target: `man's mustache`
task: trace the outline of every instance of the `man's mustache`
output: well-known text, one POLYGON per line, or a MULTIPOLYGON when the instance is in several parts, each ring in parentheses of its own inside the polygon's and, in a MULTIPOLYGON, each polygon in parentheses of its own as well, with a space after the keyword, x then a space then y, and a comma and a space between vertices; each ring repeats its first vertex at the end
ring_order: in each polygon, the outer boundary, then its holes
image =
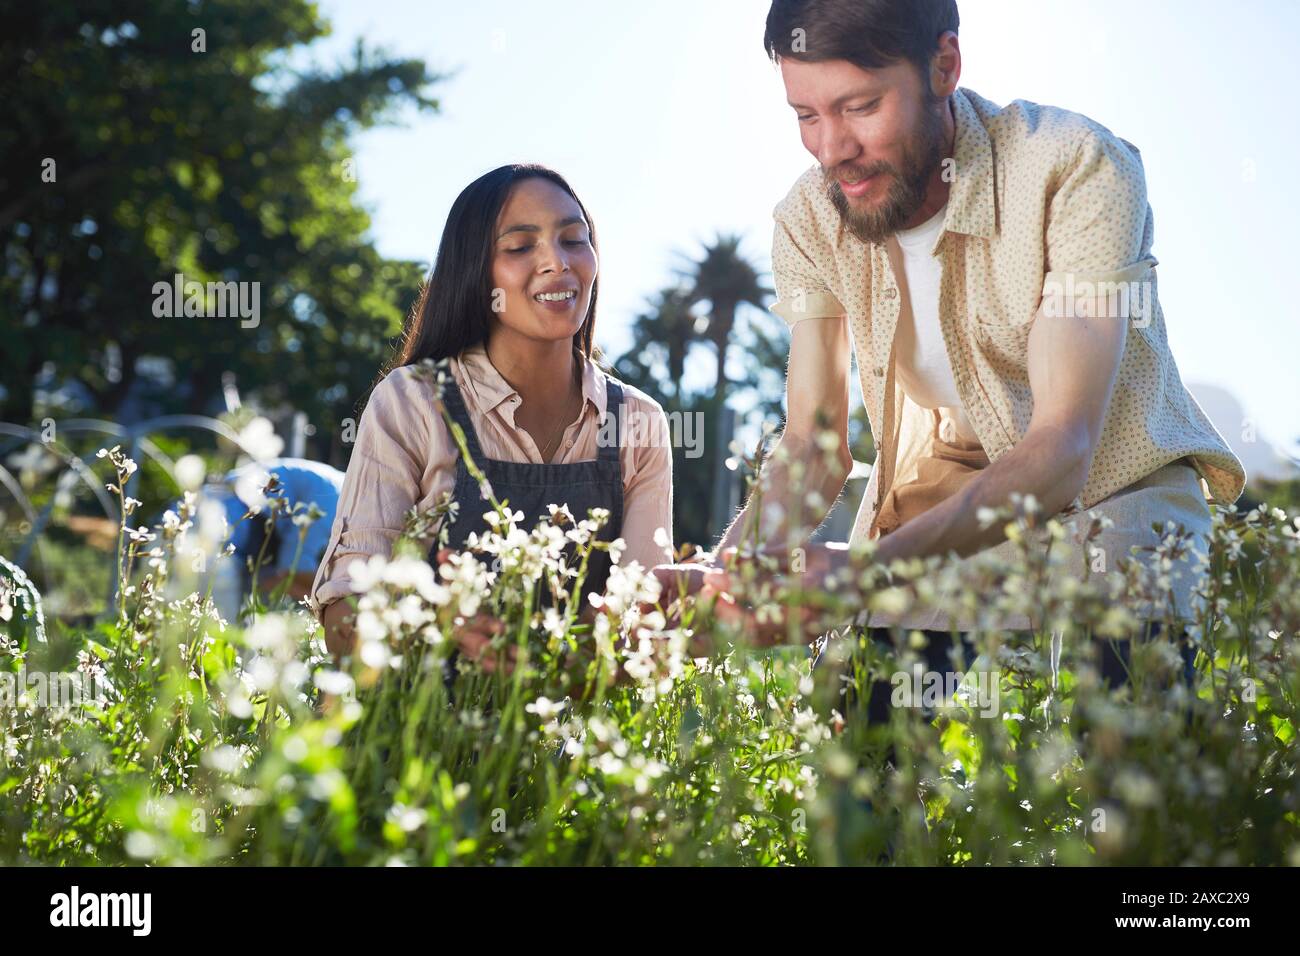
POLYGON ((864 166, 852 163, 840 164, 829 169, 823 168, 822 172, 827 184, 837 186, 841 180, 860 180, 883 172, 894 174, 894 169, 888 162, 880 161, 868 166, 864 166))

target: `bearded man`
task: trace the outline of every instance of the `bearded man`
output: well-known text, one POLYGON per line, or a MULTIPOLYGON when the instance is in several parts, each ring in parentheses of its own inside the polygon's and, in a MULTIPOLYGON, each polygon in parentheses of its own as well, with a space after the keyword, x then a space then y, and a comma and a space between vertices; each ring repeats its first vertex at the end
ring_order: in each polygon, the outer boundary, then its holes
MULTIPOLYGON (((786 424, 762 477, 762 509, 754 496, 725 533, 714 556, 747 540, 756 529, 775 555, 799 549, 809 585, 850 564, 852 544, 874 540, 876 562, 940 555, 1011 555, 1004 524, 980 519, 1019 495, 1035 499, 1041 519, 1092 510, 1110 522, 1100 536, 1085 543, 1083 520, 1066 544, 1080 551, 1068 567, 1111 573, 1134 546, 1153 547, 1170 522, 1191 532, 1192 551, 1204 554, 1211 525, 1207 498, 1232 503, 1244 488, 1244 468, 1183 385, 1168 343, 1156 286, 1152 217, 1139 150, 1098 123, 1074 112, 1019 100, 1001 107, 962 87, 956 0, 774 0, 763 41, 781 76, 804 146, 817 161, 776 208, 772 257, 777 314, 791 326, 786 424), (850 354, 854 354, 877 458, 848 543, 810 544, 804 539, 841 493, 853 463, 848 444, 850 354), (791 502, 796 484, 823 504, 799 521, 791 502)), ((920 607, 892 617, 875 613, 869 623, 944 632, 970 626, 920 607)), ((1192 617, 1195 556, 1174 571, 1171 596, 1176 620, 1192 617)), ((695 570, 691 587, 730 588, 725 572, 695 570)), ((1000 620, 1006 630, 1033 626, 1026 615, 1000 620)), ((1166 605, 1144 611, 1152 621, 1170 617, 1166 605)))

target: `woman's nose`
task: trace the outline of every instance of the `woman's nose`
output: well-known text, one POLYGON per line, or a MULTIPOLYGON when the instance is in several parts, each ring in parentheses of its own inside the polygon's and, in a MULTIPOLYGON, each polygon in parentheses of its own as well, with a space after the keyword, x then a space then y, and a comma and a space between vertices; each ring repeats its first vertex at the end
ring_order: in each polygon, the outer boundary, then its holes
POLYGON ((548 243, 540 246, 541 254, 539 262, 539 272, 563 272, 569 270, 568 258, 558 244, 548 243))

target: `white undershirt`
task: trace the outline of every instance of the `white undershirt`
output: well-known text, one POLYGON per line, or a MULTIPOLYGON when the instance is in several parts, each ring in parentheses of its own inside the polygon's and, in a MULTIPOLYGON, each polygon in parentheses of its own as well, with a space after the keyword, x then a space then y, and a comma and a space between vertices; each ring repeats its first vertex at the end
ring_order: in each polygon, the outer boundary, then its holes
POLYGON ((897 372, 899 383, 907 397, 922 408, 943 410, 953 420, 957 436, 969 441, 979 441, 966 415, 956 387, 939 320, 939 302, 942 265, 939 258, 930 254, 943 228, 946 204, 933 217, 913 229, 899 230, 895 235, 902 258, 909 308, 901 308, 897 333, 897 372))

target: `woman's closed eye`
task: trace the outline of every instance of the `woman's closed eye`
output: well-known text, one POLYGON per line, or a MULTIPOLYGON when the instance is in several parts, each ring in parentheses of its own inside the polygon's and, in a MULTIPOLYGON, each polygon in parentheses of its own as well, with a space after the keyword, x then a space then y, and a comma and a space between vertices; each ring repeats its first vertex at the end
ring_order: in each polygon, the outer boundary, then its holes
MULTIPOLYGON (((563 245, 571 247, 579 247, 589 245, 588 239, 583 239, 570 239, 562 240, 563 245)), ((530 251, 535 247, 531 244, 514 248, 509 248, 505 250, 508 254, 522 254, 530 251)))

